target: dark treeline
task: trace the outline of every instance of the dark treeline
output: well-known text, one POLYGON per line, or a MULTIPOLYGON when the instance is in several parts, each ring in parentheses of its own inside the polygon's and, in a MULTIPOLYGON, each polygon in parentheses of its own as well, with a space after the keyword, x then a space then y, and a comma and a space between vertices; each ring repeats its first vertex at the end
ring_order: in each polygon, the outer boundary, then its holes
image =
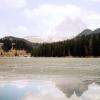
POLYGON ((38 48, 34 48, 32 54, 32 56, 41 57, 41 56, 44 57, 63 57, 67 56, 80 57, 84 57, 93 56, 95 57, 100 56, 100 33, 94 33, 96 34, 84 35, 83 35, 79 37, 78 36, 72 39, 64 41, 51 43, 45 43, 41 44, 38 48))

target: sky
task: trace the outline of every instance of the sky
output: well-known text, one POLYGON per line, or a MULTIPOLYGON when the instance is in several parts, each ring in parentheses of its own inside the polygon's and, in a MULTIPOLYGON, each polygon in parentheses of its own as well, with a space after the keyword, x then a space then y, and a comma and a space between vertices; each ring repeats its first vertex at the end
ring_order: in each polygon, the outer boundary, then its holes
POLYGON ((85 29, 88 28, 93 30, 100 27, 100 0, 0 0, 0 37, 8 36, 27 37, 27 36, 32 37, 32 36, 39 37, 46 39, 48 38, 51 39, 57 40, 61 39, 70 38, 77 35, 79 33, 85 29))

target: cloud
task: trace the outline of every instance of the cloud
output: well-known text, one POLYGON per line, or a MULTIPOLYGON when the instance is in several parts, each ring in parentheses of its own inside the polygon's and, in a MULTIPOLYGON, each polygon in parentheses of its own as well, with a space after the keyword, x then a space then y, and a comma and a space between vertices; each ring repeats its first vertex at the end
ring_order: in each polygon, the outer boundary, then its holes
POLYGON ((37 7, 38 8, 30 9, 25 9, 24 13, 28 20, 30 20, 34 23, 33 28, 36 33, 40 33, 41 36, 48 39, 45 41, 56 41, 65 39, 69 38, 73 38, 71 37, 75 36, 82 31, 87 28, 94 29, 98 28, 99 26, 100 28, 100 17, 99 13, 93 12, 95 11, 86 10, 76 5, 67 4, 65 5, 53 5, 47 4, 43 4, 37 7))
POLYGON ((22 25, 19 25, 19 26, 13 29, 13 34, 11 35, 15 36, 19 36, 20 34, 20 37, 23 37, 28 35, 29 31, 30 30, 26 27, 22 25))
MULTIPOLYGON (((81 8, 78 6, 69 4, 65 5, 56 5, 44 4, 42 5, 41 5, 38 7, 34 9, 25 9, 24 13, 25 15, 25 17, 26 15, 28 19, 33 21, 34 24, 35 22, 35 29, 39 31, 37 32, 41 31, 39 32, 44 34, 41 35, 45 37, 51 36, 55 34, 55 31, 53 30, 57 29, 57 26, 63 22, 63 21, 68 20, 66 23, 66 27, 71 23, 72 25, 74 20, 72 19, 75 19, 79 17, 81 13, 81 8)), ((64 34, 68 32, 67 29, 68 29, 67 27, 66 30, 60 31, 62 32, 57 34, 64 34)), ((72 34, 73 26, 72 29, 69 29, 70 30, 69 33, 71 32, 72 34)), ((82 22, 78 22, 79 23, 80 23, 81 26, 82 24, 81 25, 82 22)), ((74 27, 77 27, 79 26, 77 26, 75 26, 75 23, 74 26, 74 27)), ((63 27, 63 26, 65 27, 64 25, 60 26, 63 27)), ((77 24, 77 20, 76 23, 76 25, 78 25, 77 24)), ((83 29, 83 26, 82 27, 83 29)))
POLYGON ((24 0, 0 0, 0 8, 19 8, 27 6, 26 5, 26 1, 24 0))
POLYGON ((88 1, 96 2, 100 2, 100 0, 90 0, 88 1))
POLYGON ((21 25, 17 27, 16 30, 17 33, 24 33, 28 32, 28 31, 27 27, 21 25))
MULTIPOLYGON (((25 22, 23 22, 24 20, 21 22, 21 26, 20 24, 15 28, 12 29, 6 34, 10 33, 11 35, 23 37, 35 35, 39 36, 45 40, 46 41, 52 42, 53 41, 63 40, 69 38, 73 38, 71 37, 75 36, 82 31, 87 28, 94 29, 98 27, 100 27, 100 17, 99 13, 94 12, 89 10, 86 10, 82 8, 79 6, 71 4, 60 5, 46 4, 42 4, 32 9, 28 8, 25 8, 23 12, 23 16, 20 17, 23 17, 25 20, 25 22)), ((17 0, 15 4, 19 5, 18 4, 18 2, 20 3, 21 1, 26 2, 23 0, 17 0)), ((23 2, 24 6, 26 5, 23 2)), ((13 3, 10 3, 11 4, 13 5, 13 3)), ((13 0, 12 0, 13 2, 15 1, 13 0)), ((6 0, 2 1, 3 2, 6 0)), ((9 2, 8 4, 9 6, 9 2)))
MULTIPOLYGON (((56 41, 65 39, 70 38, 76 35, 82 31, 87 28, 94 29, 100 27, 100 14, 96 11, 92 11, 89 9, 82 8, 81 6, 73 4, 56 5, 52 4, 41 4, 35 7, 36 8, 29 7, 31 8, 26 7, 26 1, 24 0, 0 0, 0 8, 16 8, 25 7, 25 8, 20 10, 20 11, 16 12, 16 17, 17 15, 18 17, 19 18, 14 21, 13 22, 12 19, 16 18, 15 17, 15 15, 11 14, 11 11, 9 14, 9 10, 7 13, 7 19, 5 16, 6 14, 4 16, 4 18, 6 18, 6 20, 2 22, 3 23, 12 22, 7 24, 6 23, 6 29, 1 28, 2 32, 3 33, 4 33, 21 37, 28 36, 39 36, 42 38, 43 38, 48 41, 56 41), (10 22, 8 20, 11 20, 10 22), (10 16, 8 15, 12 15, 10 16)), ((2 26, 4 24, 0 25, 2 26)), ((5 26, 5 25, 3 26, 4 28, 5 26)), ((28 3, 30 6, 29 2, 28 3)), ((13 14, 13 11, 12 12, 13 14)), ((2 17, 1 18, 2 20, 2 17)))
POLYGON ((100 27, 100 14, 95 12, 94 12, 87 14, 84 18, 86 22, 88 27, 91 29, 95 29, 100 27))
POLYGON ((46 5, 41 5, 38 7, 34 9, 25 9, 24 13, 27 18, 32 21, 36 25, 32 27, 34 28, 35 26, 36 34, 37 32, 41 33, 41 35, 47 38, 48 36, 48 40, 46 41, 54 41, 54 40, 56 41, 65 39, 70 38, 76 35, 82 31, 87 28, 94 29, 95 29, 99 27, 100 27, 100 17, 99 13, 92 11, 83 9, 80 7, 76 5, 69 5, 71 4, 63 5, 56 5, 44 4, 46 5))
POLYGON ((72 18, 67 18, 59 24, 55 29, 54 31, 56 36, 57 34, 60 38, 61 36, 64 37, 67 37, 65 39, 69 37, 71 38, 72 37, 76 35, 76 34, 80 34, 78 33, 82 31, 85 29, 86 29, 86 25, 80 18, 70 19, 72 18), (61 32, 62 34, 63 32, 63 36, 62 35, 61 32))
POLYGON ((57 5, 43 4, 44 5, 40 5, 39 7, 32 10, 26 9, 26 15, 27 13, 28 17, 32 17, 36 16, 39 17, 39 15, 46 17, 44 16, 48 17, 49 16, 52 17, 50 16, 54 17, 52 16, 58 16, 56 15, 61 16, 69 16, 74 17, 71 15, 78 16, 78 13, 80 13, 80 7, 79 7, 75 5, 69 5, 71 4, 63 5, 57 5))

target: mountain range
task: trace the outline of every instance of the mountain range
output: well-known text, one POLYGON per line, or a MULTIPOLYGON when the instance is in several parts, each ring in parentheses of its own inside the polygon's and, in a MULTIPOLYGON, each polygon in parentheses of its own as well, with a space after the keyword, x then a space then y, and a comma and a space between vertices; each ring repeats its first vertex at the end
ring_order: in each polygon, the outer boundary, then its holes
POLYGON ((100 33, 100 28, 97 29, 93 31, 89 29, 86 29, 77 35, 77 37, 80 37, 84 35, 85 36, 95 34, 100 33))
POLYGON ((48 43, 47 41, 46 43, 44 42, 39 37, 35 37, 38 41, 35 40, 34 42, 31 42, 25 39, 21 38, 14 37, 10 36, 6 36, 6 37, 0 39, 0 43, 4 44, 1 46, 3 50, 5 50, 7 53, 12 47, 12 45, 14 49, 19 50, 24 50, 29 53, 31 53, 32 56, 53 56, 53 57, 57 56, 61 57, 59 56, 99 56, 100 54, 100 28, 97 29, 93 31, 89 29, 87 29, 83 31, 76 36, 71 39, 66 40, 62 41, 48 43), (34 43, 37 42, 38 42, 39 43, 34 43), (39 40, 41 40, 41 41, 40 41, 39 40), (42 41, 42 42, 41 44, 41 42, 42 41))

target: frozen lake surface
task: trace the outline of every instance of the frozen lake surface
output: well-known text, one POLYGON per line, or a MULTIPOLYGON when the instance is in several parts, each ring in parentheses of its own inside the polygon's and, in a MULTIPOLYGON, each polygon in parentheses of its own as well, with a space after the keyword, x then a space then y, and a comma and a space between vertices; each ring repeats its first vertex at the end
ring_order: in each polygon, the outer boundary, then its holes
POLYGON ((100 58, 33 58, 17 57, 11 58, 13 57, 7 58, 9 57, 3 57, 5 58, 0 58, 0 100, 52 100, 50 99, 55 100, 100 100, 100 58))

